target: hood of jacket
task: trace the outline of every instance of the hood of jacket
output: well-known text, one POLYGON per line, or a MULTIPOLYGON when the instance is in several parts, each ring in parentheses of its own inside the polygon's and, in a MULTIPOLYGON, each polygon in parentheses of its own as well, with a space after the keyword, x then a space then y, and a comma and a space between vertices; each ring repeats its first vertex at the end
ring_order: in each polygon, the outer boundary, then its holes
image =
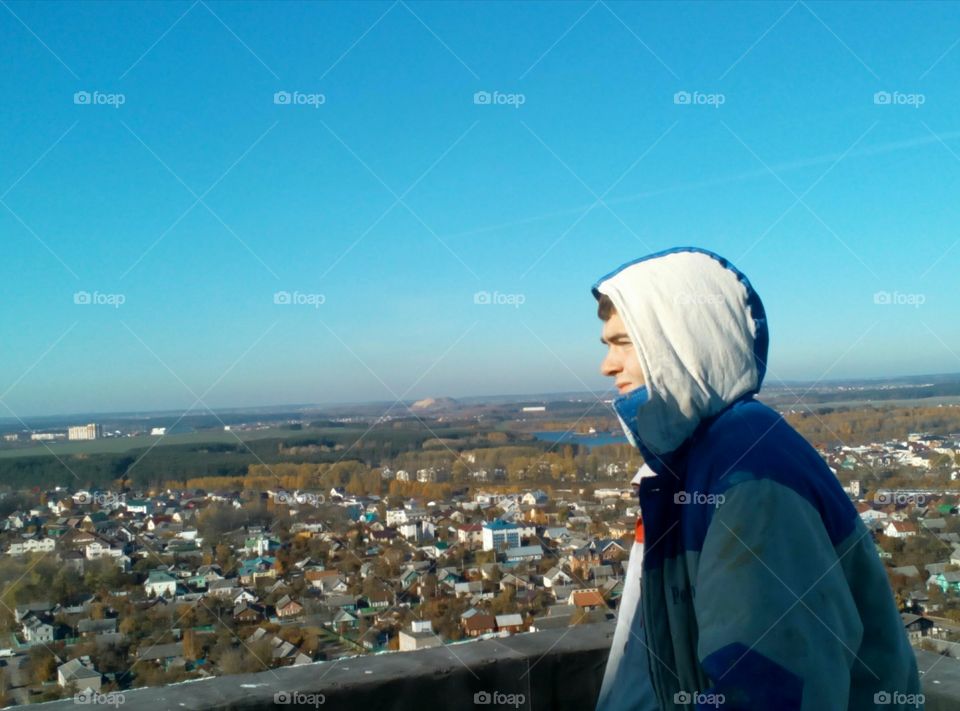
POLYGON ((649 396, 634 412, 623 412, 626 395, 618 399, 621 407, 615 408, 625 433, 633 445, 657 455, 669 454, 686 441, 702 421, 717 414, 737 400, 759 391, 765 374, 769 339, 764 305, 746 277, 727 260, 709 251, 688 246, 661 251, 627 263, 600 279, 592 288, 595 297, 608 296, 622 319, 635 348, 649 396))

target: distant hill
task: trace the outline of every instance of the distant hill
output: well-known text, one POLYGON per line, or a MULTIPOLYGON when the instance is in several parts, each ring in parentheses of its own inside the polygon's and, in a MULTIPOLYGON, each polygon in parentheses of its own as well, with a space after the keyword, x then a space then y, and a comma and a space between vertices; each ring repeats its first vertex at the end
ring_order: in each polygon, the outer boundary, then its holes
POLYGON ((452 398, 444 397, 438 398, 424 398, 413 403, 410 409, 420 411, 429 411, 433 412, 441 410, 449 410, 459 407, 459 402, 452 398))

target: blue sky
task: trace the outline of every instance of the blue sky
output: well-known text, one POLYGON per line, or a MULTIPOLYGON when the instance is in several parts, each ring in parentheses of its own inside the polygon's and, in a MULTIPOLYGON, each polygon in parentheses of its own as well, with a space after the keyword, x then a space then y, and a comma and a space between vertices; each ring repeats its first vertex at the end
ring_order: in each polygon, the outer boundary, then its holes
POLYGON ((945 4, 751 3, 742 4, 510 3, 4 3, 0 10, 1 92, 0 230, 4 346, 0 352, 0 415, 168 409, 605 389, 591 283, 622 262, 665 247, 692 243, 724 254, 748 275, 767 305, 771 331, 769 381, 960 372, 960 337, 956 317, 960 159, 958 6, 945 4), (476 292, 496 293, 501 304, 475 304, 476 292), (689 92, 691 103, 675 103, 676 92, 689 92))

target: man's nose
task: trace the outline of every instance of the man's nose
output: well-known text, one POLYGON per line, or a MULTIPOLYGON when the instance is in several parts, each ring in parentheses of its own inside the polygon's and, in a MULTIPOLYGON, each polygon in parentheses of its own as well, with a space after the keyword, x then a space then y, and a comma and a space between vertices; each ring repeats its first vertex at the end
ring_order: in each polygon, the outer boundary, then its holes
POLYGON ((612 356, 612 354, 608 353, 601 363, 600 371, 605 376, 614 376, 620 371, 620 367, 616 361, 612 356))

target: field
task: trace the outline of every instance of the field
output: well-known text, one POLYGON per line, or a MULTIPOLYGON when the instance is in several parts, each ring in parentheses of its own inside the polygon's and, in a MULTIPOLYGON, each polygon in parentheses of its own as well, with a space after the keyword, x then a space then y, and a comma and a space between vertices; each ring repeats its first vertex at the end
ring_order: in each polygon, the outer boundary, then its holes
MULTIPOLYGON (((65 441, 41 443, 0 449, 0 459, 52 455, 117 454, 150 447, 156 443, 157 447, 177 445, 206 444, 237 444, 238 440, 247 441, 270 438, 303 437, 328 433, 330 430, 309 429, 299 430, 278 427, 259 430, 240 431, 204 430, 195 432, 160 436, 149 436, 107 438, 89 441, 65 441)), ((342 428, 336 432, 344 432, 342 428)))

